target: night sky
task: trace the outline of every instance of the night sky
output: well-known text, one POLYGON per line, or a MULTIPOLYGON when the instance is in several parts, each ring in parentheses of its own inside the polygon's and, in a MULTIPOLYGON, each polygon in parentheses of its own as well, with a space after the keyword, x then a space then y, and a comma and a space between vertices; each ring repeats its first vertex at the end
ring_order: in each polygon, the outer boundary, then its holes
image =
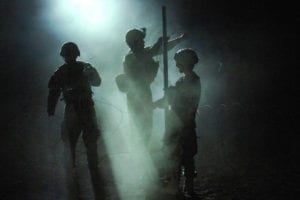
MULTIPOLYGON (((240 143, 236 143, 236 150, 241 152, 241 157, 253 156, 253 159, 270 160, 270 169, 281 171, 283 167, 287 172, 285 180, 287 184, 292 182, 286 199, 295 199, 300 189, 292 189, 297 184, 288 177, 300 177, 295 162, 299 157, 298 148, 299 134, 297 124, 299 117, 298 105, 299 101, 299 86, 296 71, 299 66, 298 43, 299 32, 296 30, 299 23, 299 10, 289 2, 283 1, 277 3, 269 1, 220 1, 199 0, 172 1, 164 1, 170 11, 170 21, 191 37, 188 43, 194 48, 201 47, 200 59, 204 65, 214 58, 218 58, 219 67, 203 68, 198 70, 205 83, 205 76, 215 76, 224 81, 224 91, 215 96, 207 96, 205 103, 215 107, 223 105, 231 111, 225 114, 206 116, 213 118, 223 118, 223 128, 234 128, 242 133, 237 138, 240 143), (232 104, 241 105, 243 111, 236 111, 232 104), (246 120, 239 116, 248 116, 246 120), (251 125, 247 124, 247 120, 251 120, 251 125)), ((22 160, 25 154, 32 155, 33 148, 23 145, 22 139, 26 140, 31 131, 29 123, 22 131, 17 124, 39 118, 39 114, 34 115, 35 109, 39 113, 46 112, 47 81, 57 66, 61 62, 57 52, 63 41, 39 25, 39 16, 44 3, 33 0, 29 1, 5 0, 0 2, 1 16, 1 51, 0 55, 1 69, 0 79, 1 87, 1 142, 0 153, 2 159, 0 164, 1 180, 0 199, 22 199, 16 197, 15 193, 26 194, 26 199, 33 199, 24 185, 30 185, 26 180, 31 180, 27 175, 31 170, 25 167, 27 160, 22 160), (53 58, 57 59, 50 63, 45 63, 53 58)), ((140 9, 145 10, 153 5, 159 8, 161 1, 150 0, 142 7, 143 3, 139 3, 140 9)), ((104 46, 109 53, 114 51, 108 48, 119 48, 112 45, 108 41, 104 46)), ((122 60, 123 52, 114 54, 116 60, 122 60)), ((107 71, 108 75, 119 73, 116 66, 112 71, 107 71)), ((125 32, 118 33, 123 37, 125 32)), ((227 135, 222 133, 221 139, 227 135)), ((100 59, 106 55, 99 55, 100 59)), ((126 21, 121 23, 126 26, 126 21)), ((128 23, 128 28, 133 26, 128 23)), ((206 118, 203 112, 202 118, 206 118)))

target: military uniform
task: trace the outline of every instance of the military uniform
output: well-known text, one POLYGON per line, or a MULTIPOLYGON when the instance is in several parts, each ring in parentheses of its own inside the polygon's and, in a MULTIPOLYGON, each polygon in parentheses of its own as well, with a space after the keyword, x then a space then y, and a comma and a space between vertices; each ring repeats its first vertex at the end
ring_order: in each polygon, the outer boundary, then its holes
POLYGON ((185 176, 187 180, 187 185, 188 183, 192 184, 192 181, 195 176, 195 168, 194 157, 197 152, 197 147, 196 126, 195 119, 198 105, 200 98, 201 86, 200 82, 200 78, 194 73, 193 75, 180 78, 176 83, 176 85, 172 87, 167 91, 167 95, 168 101, 171 106, 170 119, 170 126, 169 130, 165 136, 164 141, 166 146, 169 151, 169 159, 175 162, 174 170, 178 173, 180 172, 182 165, 185 170, 185 176))
POLYGON ((154 61, 153 57, 159 53, 158 50, 147 47, 142 52, 134 53, 130 51, 125 57, 124 62, 124 71, 129 80, 129 84, 127 92, 127 103, 131 116, 135 123, 145 142, 149 140, 152 130, 153 117, 152 94, 150 86, 156 77, 159 65, 158 62, 154 61))
MULTIPOLYGON (((92 93, 91 86, 100 86, 100 77, 97 71, 90 64, 76 61, 76 62, 69 64, 65 64, 60 67, 59 68, 50 79, 48 86, 49 87, 48 106, 48 115, 54 114, 55 108, 61 93, 63 94, 63 99, 66 103, 63 123, 62 124, 62 138, 66 145, 69 145, 71 154, 72 169, 67 169, 68 171, 73 171, 75 167, 75 150, 77 141, 82 131, 83 140, 86 147, 89 168, 96 198, 100 199, 100 193, 102 189, 102 179, 98 167, 97 140, 99 136, 99 131, 97 124, 96 115, 92 98, 92 93), (85 76, 85 70, 89 70, 89 74, 85 76)), ((74 185, 70 189, 74 189, 74 185)))
MULTIPOLYGON (((135 123, 143 139, 146 143, 148 142, 152 132, 153 112, 153 108, 152 93, 150 87, 150 85, 156 77, 159 65, 157 61, 156 63, 153 58, 155 56, 162 53, 163 38, 161 36, 154 45, 150 47, 145 47, 144 39, 146 35, 146 27, 141 29, 132 29, 127 32, 125 37, 127 45, 129 46, 131 50, 125 57, 124 62, 124 71, 125 75, 120 75, 116 77, 116 80, 119 90, 127 93, 127 102, 129 110, 131 117, 135 123)), ((167 42, 167 46, 168 50, 173 48, 176 45, 183 39, 185 39, 184 34, 179 37, 167 42)))

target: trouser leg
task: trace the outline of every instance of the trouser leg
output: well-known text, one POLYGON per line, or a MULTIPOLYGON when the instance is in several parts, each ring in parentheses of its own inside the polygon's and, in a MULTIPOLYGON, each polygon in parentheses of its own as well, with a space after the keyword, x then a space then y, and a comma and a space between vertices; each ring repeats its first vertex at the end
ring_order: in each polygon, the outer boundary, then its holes
POLYGON ((183 165, 185 170, 185 174, 184 175, 186 179, 185 184, 185 191, 190 194, 193 194, 194 192, 194 179, 196 175, 195 170, 195 164, 194 159, 191 155, 190 157, 187 157, 183 158, 183 160, 182 165, 183 165))
POLYGON ((79 189, 78 184, 76 173, 76 154, 75 152, 77 141, 81 131, 78 121, 77 115, 72 106, 67 105, 65 111, 65 115, 64 120, 62 126, 62 138, 64 142, 64 161, 66 176, 66 183, 68 195, 68 199, 71 200, 78 199, 78 193, 79 189))
POLYGON ((196 176, 196 172, 194 156, 196 155, 197 151, 197 142, 195 129, 192 127, 188 127, 184 129, 185 135, 182 150, 183 148, 183 152, 181 157, 182 163, 185 169, 185 176, 186 180, 185 189, 187 193, 192 194, 194 193, 194 179, 196 176))
POLYGON ((65 160, 64 159, 65 165, 66 176, 66 180, 68 195, 68 199, 78 199, 79 192, 79 188, 76 171, 76 155, 75 151, 76 147, 76 143, 75 138, 73 138, 73 142, 71 138, 69 141, 65 142, 64 152, 64 156, 65 160))
POLYGON ((104 195, 105 197, 105 193, 104 186, 105 186, 104 182, 103 177, 99 168, 99 160, 97 150, 97 142, 96 140, 94 141, 85 140, 85 144, 87 152, 88 165, 90 172, 91 176, 91 180, 93 187, 95 198, 96 200, 103 199, 104 195))
POLYGON ((100 132, 97 126, 97 123, 95 111, 92 106, 90 108, 84 111, 84 115, 82 115, 83 134, 83 138, 85 145, 87 153, 88 166, 90 171, 91 176, 91 180, 93 187, 95 198, 97 200, 103 199, 105 195, 104 190, 104 182, 99 167, 99 161, 97 149, 97 141, 99 137, 100 133, 100 132))

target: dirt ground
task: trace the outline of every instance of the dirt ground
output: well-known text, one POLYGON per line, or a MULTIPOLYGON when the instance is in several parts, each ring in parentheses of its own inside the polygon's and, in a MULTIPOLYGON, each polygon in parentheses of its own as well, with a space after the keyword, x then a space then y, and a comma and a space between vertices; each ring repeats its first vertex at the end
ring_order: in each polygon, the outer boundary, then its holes
MULTIPOLYGON (((262 137, 251 136, 251 130, 243 131, 238 132, 226 133, 227 135, 216 135, 202 134, 198 141, 199 149, 196 160, 198 175, 195 180, 195 189, 198 196, 191 199, 216 200, 272 200, 287 199, 294 200, 299 199, 300 192, 299 185, 298 154, 295 148, 296 141, 290 143, 289 149, 285 143, 285 149, 274 151, 275 148, 271 145, 267 146, 262 137)), ((21 118, 11 129, 6 129, 8 134, 2 135, 2 141, 6 141, 5 145, 1 145, 2 161, 0 166, 1 176, 1 186, 0 199, 5 200, 62 200, 66 199, 65 176, 63 168, 64 158, 62 154, 63 146, 59 136, 59 124, 37 123, 34 130, 28 123, 43 120, 32 114, 21 118), (46 132, 51 127, 53 134, 46 132)), ((137 200, 146 199, 142 188, 135 182, 115 182, 109 160, 114 157, 118 159, 123 159, 128 163, 132 161, 126 152, 104 156, 102 146, 98 151, 101 158, 101 169, 106 172, 105 178, 108 185, 107 189, 108 193, 106 200, 115 200, 120 199, 137 200), (118 188, 124 188, 122 198, 118 195, 118 188)), ((87 166, 84 145, 80 139, 77 153, 79 160, 77 171, 80 188, 80 198, 86 200, 93 200, 93 195, 89 172, 87 166)), ((175 197, 160 193, 155 193, 149 199, 175 199, 175 197)), ((139 171, 138 167, 132 170, 139 171)), ((275 143, 273 145, 284 145, 275 143)))

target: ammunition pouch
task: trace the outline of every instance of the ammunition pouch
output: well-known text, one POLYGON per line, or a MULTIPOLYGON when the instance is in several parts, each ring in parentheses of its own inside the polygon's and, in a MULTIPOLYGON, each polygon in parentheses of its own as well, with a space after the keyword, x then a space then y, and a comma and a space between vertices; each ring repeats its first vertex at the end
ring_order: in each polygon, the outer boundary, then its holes
POLYGON ((115 79, 117 86, 120 91, 125 93, 128 92, 129 88, 129 80, 126 74, 120 74, 116 76, 115 79))

